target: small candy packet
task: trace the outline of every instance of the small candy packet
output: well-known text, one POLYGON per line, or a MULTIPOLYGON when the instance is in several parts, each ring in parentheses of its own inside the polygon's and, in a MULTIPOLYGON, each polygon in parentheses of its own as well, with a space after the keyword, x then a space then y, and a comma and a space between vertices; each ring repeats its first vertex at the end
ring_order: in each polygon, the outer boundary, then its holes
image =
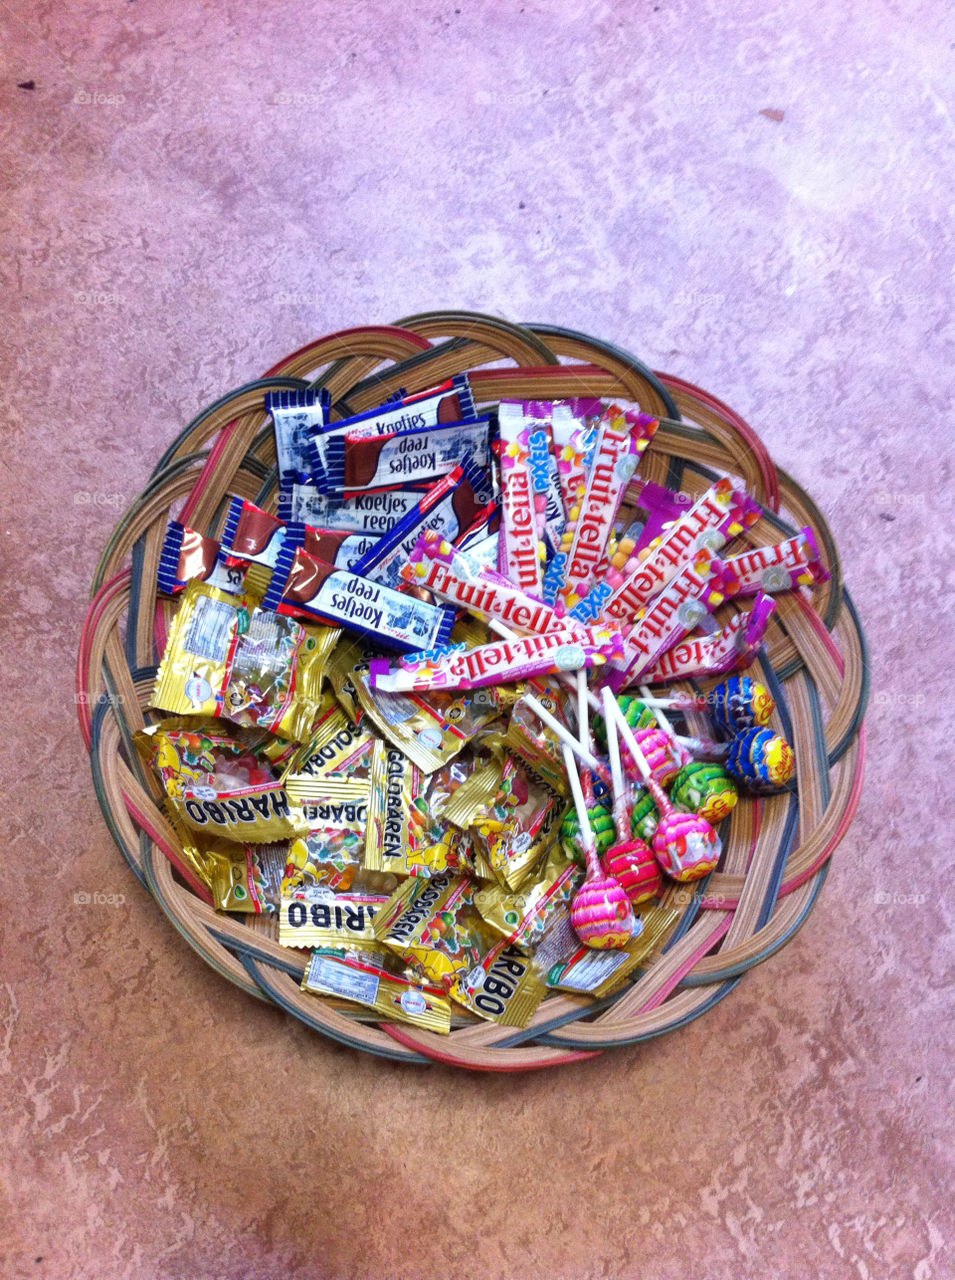
POLYGON ((812 529, 804 526, 799 535, 776 544, 754 548, 726 559, 727 568, 734 572, 739 582, 736 594, 747 595, 763 592, 770 595, 802 586, 813 586, 829 580, 831 576, 822 563, 812 529))
POLYGON ((327 676, 339 704, 353 723, 359 726, 366 714, 359 700, 354 678, 367 672, 369 660, 385 653, 382 648, 352 637, 344 637, 337 645, 328 663, 327 676))
POLYGON ((278 941, 280 946, 305 947, 349 945, 375 942, 374 926, 377 915, 389 900, 386 895, 363 892, 334 892, 323 885, 314 890, 296 889, 290 897, 283 896, 280 903, 278 941))
POLYGON ((417 430, 370 435, 361 430, 330 436, 325 447, 326 482, 328 495, 333 498, 344 498, 369 491, 403 488, 411 484, 433 484, 467 460, 484 470, 490 465, 490 419, 485 417, 470 421, 445 424, 417 430))
POLYGON ((395 648, 413 650, 443 645, 447 642, 454 623, 454 611, 426 603, 316 559, 300 548, 296 549, 286 542, 281 549, 271 582, 263 600, 263 607, 286 615, 303 617, 345 627, 395 648))
POLYGON ((382 907, 375 922, 376 937, 428 979, 448 992, 458 974, 466 971, 476 964, 491 945, 492 935, 474 907, 472 883, 466 878, 443 873, 429 878, 411 877, 401 884, 382 907))
POLYGON ((203 535, 177 521, 171 521, 168 527, 161 550, 157 581, 159 589, 169 594, 178 594, 193 580, 201 581, 228 593, 239 594, 244 590, 245 574, 244 569, 229 566, 222 557, 219 542, 203 535))
POLYGON ((403 584, 402 569, 415 547, 421 534, 427 530, 434 536, 455 541, 473 528, 477 519, 488 521, 498 508, 492 500, 485 473, 468 457, 423 494, 415 508, 395 524, 355 566, 354 571, 397 589, 403 584))
POLYGON ((186 585, 180 607, 172 623, 154 687, 152 705, 174 715, 220 715, 222 691, 228 677, 230 656, 236 636, 249 630, 252 601, 249 596, 232 594, 195 578, 186 585))
POLYGON ((412 816, 415 804, 423 785, 422 773, 402 751, 379 739, 373 745, 371 762, 368 817, 366 831, 364 862, 367 869, 403 876, 427 873, 427 868, 416 865, 414 858, 414 841, 416 825, 412 816))
POLYGON ((280 517, 288 523, 302 523, 325 530, 380 536, 390 531, 394 524, 415 508, 421 497, 421 489, 411 487, 378 492, 363 493, 343 500, 331 500, 309 481, 294 481, 279 490, 278 509, 280 517))
POLYGON ((659 656, 651 667, 640 675, 647 684, 664 683, 685 679, 705 678, 746 668, 753 661, 762 645, 765 630, 777 604, 770 596, 758 594, 750 613, 736 613, 721 630, 712 635, 687 637, 659 656))
POLYGON ((507 748, 518 758, 524 760, 551 790, 561 795, 570 794, 562 751, 562 744, 554 732, 540 720, 527 701, 528 694, 532 696, 561 723, 567 725, 561 699, 543 682, 531 681, 526 693, 518 697, 512 708, 504 742, 507 748))
POLYGON ((392 693, 369 688, 367 674, 355 676, 355 686, 358 698, 368 717, 392 744, 413 760, 424 774, 430 774, 453 761, 478 731, 500 714, 505 699, 497 689, 484 689, 453 691, 433 690, 424 695, 413 693, 392 693))
POLYGON ((302 990, 314 994, 334 996, 371 1008, 386 1021, 399 1021, 441 1034, 450 1034, 451 1016, 450 1002, 442 989, 390 971, 387 949, 361 949, 321 947, 313 952, 301 984, 302 990))
POLYGON ((534 962, 517 948, 502 940, 487 951, 479 961, 457 977, 450 990, 453 999, 482 1018, 502 1025, 522 1028, 527 1026, 546 994, 546 988, 534 962))
POLYGON ((555 924, 569 909, 571 899, 583 876, 582 869, 574 862, 567 859, 560 849, 555 848, 548 857, 540 877, 517 892, 509 892, 499 884, 486 885, 474 894, 475 906, 487 924, 510 945, 527 954, 531 954, 555 924))
POLYGON ((173 719, 149 726, 135 735, 133 740, 144 760, 154 768, 164 787, 171 817, 196 831, 234 841, 261 844, 291 839, 307 830, 304 823, 291 810, 285 789, 274 779, 269 768, 257 760, 248 739, 230 736, 214 723, 173 719))
POLYGON ((567 609, 572 612, 584 599, 590 599, 586 620, 597 618, 609 592, 608 585, 600 579, 610 564, 610 540, 622 499, 642 455, 656 431, 659 420, 640 414, 626 413, 614 405, 606 413, 600 427, 585 491, 580 503, 577 520, 569 519, 561 548, 568 555, 561 597, 567 609))
POLYGON ((625 985, 632 972, 658 952, 682 915, 682 909, 651 906, 635 912, 643 927, 639 935, 621 949, 597 950, 581 945, 567 917, 559 929, 554 928, 535 955, 535 961, 545 980, 547 988, 587 995, 597 999, 613 994, 625 985))
POLYGON ((545 605, 498 573, 475 560, 473 550, 458 550, 447 540, 425 532, 419 539, 401 573, 405 582, 427 589, 439 598, 484 619, 500 621, 520 632, 541 634, 562 628, 579 632, 579 625, 572 619, 565 617, 563 609, 545 605))
POLYGON ((315 826, 308 834, 293 841, 289 847, 281 884, 281 896, 292 897, 301 894, 307 897, 320 888, 345 891, 351 890, 363 865, 364 827, 348 820, 353 812, 358 811, 367 814, 367 783, 362 800, 346 801, 343 805, 331 798, 329 805, 331 811, 340 813, 347 825, 336 825, 335 820, 315 826))
POLYGON ((531 635, 519 640, 502 641, 469 649, 464 646, 449 646, 408 654, 392 665, 385 659, 373 660, 369 665, 368 682, 371 688, 394 692, 442 689, 470 689, 523 680, 552 673, 600 666, 613 659, 623 659, 626 651, 618 632, 600 626, 582 629, 576 636, 561 630, 543 635, 531 635))
POLYGON ((245 844, 240 845, 222 840, 211 840, 205 854, 208 862, 210 887, 212 891, 215 909, 224 911, 251 914, 272 914, 277 913, 288 848, 285 843, 245 844))
MULTIPOLYGON (((503 763, 497 788, 490 800, 467 823, 475 844, 502 885, 512 892, 520 890, 532 869, 557 838, 567 805, 563 799, 555 795, 520 762, 508 754, 503 763)), ((452 803, 446 812, 450 821, 457 821, 458 808, 452 803)))
POLYGON ((265 397, 265 409, 272 417, 279 475, 283 478, 305 478, 311 474, 310 444, 311 433, 321 428, 328 419, 332 399, 327 389, 308 388, 295 390, 281 390, 268 392, 265 397))
POLYGON ((349 434, 360 433, 369 437, 414 431, 445 424, 474 420, 477 416, 467 375, 459 374, 436 387, 409 396, 405 395, 390 399, 385 404, 348 418, 313 428, 309 444, 310 474, 318 490, 324 493, 328 491, 328 450, 331 443, 349 434))
POLYGON ((335 700, 331 706, 327 697, 311 734, 286 764, 282 779, 293 799, 320 784, 322 779, 340 777, 367 781, 375 736, 365 725, 359 726, 352 723, 335 700))

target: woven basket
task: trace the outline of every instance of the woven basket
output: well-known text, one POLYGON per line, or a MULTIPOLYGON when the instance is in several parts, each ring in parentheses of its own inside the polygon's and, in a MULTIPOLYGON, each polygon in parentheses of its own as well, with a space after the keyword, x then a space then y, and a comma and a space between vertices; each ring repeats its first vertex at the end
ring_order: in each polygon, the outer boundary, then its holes
POLYGON ((129 864, 185 938, 215 969, 251 994, 273 1001, 333 1040, 403 1062, 422 1064, 434 1060, 474 1069, 519 1070, 558 1065, 675 1030, 729 994, 746 970, 782 949, 805 921, 823 885, 830 857, 855 815, 862 783, 867 669, 863 638, 829 529, 810 497, 774 465, 761 441, 731 408, 686 382, 650 371, 623 350, 578 333, 547 326, 518 327, 488 316, 456 312, 419 315, 395 324, 347 330, 312 343, 201 412, 162 456, 148 485, 116 527, 97 570, 79 655, 77 700, 97 794, 109 829, 129 864), (272 918, 217 915, 203 886, 192 879, 163 811, 159 784, 139 764, 130 736, 141 727, 175 605, 155 592, 160 547, 172 507, 186 500, 180 519, 203 532, 218 534, 229 495, 240 495, 274 511, 277 487, 273 433, 262 403, 267 389, 327 386, 340 417, 374 406, 400 387, 419 391, 463 370, 470 372, 476 402, 590 396, 627 400, 663 420, 640 469, 641 477, 698 494, 721 472, 739 479, 763 505, 765 515, 745 536, 752 545, 782 540, 810 524, 832 577, 808 603, 798 591, 780 596, 755 673, 777 700, 773 724, 795 746, 798 785, 771 797, 741 800, 723 828, 724 858, 719 870, 694 886, 674 885, 665 898, 683 913, 662 954, 618 995, 599 1002, 562 994, 546 998, 528 1028, 519 1031, 460 1016, 448 1037, 375 1021, 352 1005, 301 993, 302 953, 279 947, 272 918))

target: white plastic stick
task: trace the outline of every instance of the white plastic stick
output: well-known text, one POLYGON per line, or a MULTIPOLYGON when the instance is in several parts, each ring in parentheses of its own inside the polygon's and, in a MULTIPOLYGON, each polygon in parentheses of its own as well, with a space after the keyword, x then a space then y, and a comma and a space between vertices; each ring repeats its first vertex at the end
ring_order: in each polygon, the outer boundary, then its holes
POLYGON ((578 724, 578 733, 580 745, 588 750, 591 745, 590 736, 588 702, 587 697, 588 691, 586 671, 581 668, 576 673, 577 708, 578 724))
POLYGON ((650 782, 651 772, 647 761, 625 717, 618 704, 614 700, 607 703, 607 709, 613 716, 618 726, 621 735, 645 782, 650 782))
POLYGON ((594 843, 594 839, 573 752, 567 745, 563 744, 562 748, 565 766, 577 814, 584 849, 590 849, 594 843))
MULTIPOLYGON (((498 634, 503 638, 509 640, 516 640, 521 638, 517 633, 503 623, 496 619, 490 619, 488 623, 490 629, 498 634)), ((569 672, 557 672, 553 675, 562 683, 570 688, 576 688, 575 676, 569 672)), ((601 704, 599 698, 587 689, 587 700, 590 707, 599 714, 601 710, 601 704)))
POLYGON ((600 770, 600 763, 588 749, 582 746, 569 730, 558 721, 543 705, 537 698, 529 694, 524 694, 524 700, 537 717, 558 737, 562 744, 569 747, 581 762, 590 768, 596 770, 600 770))
POLYGON ((613 693, 606 685, 602 691, 605 724, 606 723, 608 751, 612 778, 612 787, 615 806, 624 789, 622 762, 620 754, 616 720, 609 705, 614 703, 613 693))

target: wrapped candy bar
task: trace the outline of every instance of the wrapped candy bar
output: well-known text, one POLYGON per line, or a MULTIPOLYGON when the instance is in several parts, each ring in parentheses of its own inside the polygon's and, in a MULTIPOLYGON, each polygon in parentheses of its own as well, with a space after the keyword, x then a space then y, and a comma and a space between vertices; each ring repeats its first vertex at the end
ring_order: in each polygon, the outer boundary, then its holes
POLYGON ((283 478, 304 478, 311 474, 310 443, 311 433, 327 422, 331 403, 331 396, 327 389, 308 388, 299 390, 283 390, 266 393, 265 409, 272 416, 279 474, 283 478))
POLYGON ((624 644, 625 656, 622 662, 613 661, 610 682, 614 689, 633 683, 652 667, 659 657, 697 627, 723 599, 724 578, 720 562, 705 548, 696 553, 694 562, 685 565, 663 592, 649 603, 639 619, 627 633, 624 644))
POLYGON ((500 566, 508 578, 523 591, 539 597, 542 583, 542 558, 539 534, 542 528, 545 499, 541 494, 541 512, 538 520, 527 430, 521 405, 514 402, 503 402, 499 410, 502 524, 500 566))
POLYGON ((773 545, 757 547, 727 559, 725 563, 738 578, 737 595, 747 595, 762 592, 771 595, 799 587, 817 585, 829 580, 831 576, 822 563, 812 530, 805 526, 797 536, 773 545))
POLYGON ((453 612, 415 599, 323 562, 286 543, 280 552, 268 591, 263 599, 263 607, 288 615, 315 619, 348 628, 366 636, 372 636, 394 648, 413 650, 446 644, 454 623, 453 612))
POLYGON ((428 590, 438 598, 465 609, 475 617, 502 622, 520 632, 541 634, 562 628, 569 631, 579 632, 581 628, 573 619, 565 618, 562 610, 545 605, 498 573, 476 564, 471 552, 458 550, 447 540, 426 531, 419 539, 401 575, 405 582, 428 590))
POLYGON ((599 431, 599 423, 604 411, 603 403, 596 399, 578 399, 553 403, 551 410, 551 429, 561 491, 566 513, 569 519, 577 519, 577 509, 583 497, 599 431))
POLYGON ((314 780, 336 774, 367 777, 371 751, 376 738, 366 727, 354 724, 346 715, 336 700, 326 697, 320 706, 319 713, 308 739, 299 747, 286 766, 282 779, 291 794, 295 795, 302 786, 311 786, 314 780))
POLYGON ((309 443, 309 472, 320 493, 328 490, 328 449, 331 442, 359 432, 368 437, 410 432, 446 424, 472 420, 477 417, 467 375, 459 374, 440 385, 410 396, 404 395, 355 416, 324 425, 317 424, 312 428, 309 443))
POLYGON ((481 646, 475 649, 455 646, 409 654, 392 667, 385 659, 370 662, 368 679, 371 687, 393 691, 445 688, 465 689, 521 680, 558 671, 569 671, 602 665, 612 658, 622 658, 624 651, 619 634, 602 627, 591 627, 571 636, 563 631, 481 646))
POLYGON ((206 537, 177 521, 171 521, 168 527, 161 551, 157 580, 159 589, 169 594, 178 594, 193 580, 201 581, 228 593, 240 593, 244 590, 245 575, 242 569, 228 565, 221 554, 220 543, 214 539, 206 537))
POLYGON ((576 519, 571 512, 561 549, 568 554, 561 599, 572 613, 585 599, 590 598, 590 604, 574 615, 589 621, 597 618, 608 593, 607 584, 600 580, 610 563, 608 548, 619 508, 625 491, 642 455, 658 426, 658 421, 645 415, 625 413, 615 406, 608 410, 600 427, 586 486, 576 519))
POLYGON ((326 484, 329 498, 344 498, 369 491, 406 487, 410 484, 432 484, 468 459, 479 469, 486 470, 490 462, 490 419, 486 417, 466 422, 451 423, 413 431, 397 431, 371 436, 360 431, 336 434, 328 440, 325 449, 326 484))
POLYGON ((361 493, 341 500, 331 500, 308 481, 289 482, 279 493, 278 506, 279 515, 284 521, 304 523, 327 530, 380 536, 390 531, 395 523, 415 508, 421 497, 421 489, 409 487, 386 491, 361 493))
POLYGON ((709 489, 688 512, 666 530, 663 539, 644 561, 634 555, 622 571, 610 570, 607 584, 614 589, 602 606, 601 617, 624 621, 635 618, 643 608, 672 582, 690 561, 698 561, 704 550, 713 553, 729 538, 740 532, 760 514, 758 506, 744 493, 734 490, 729 479, 723 479, 709 489))
POLYGON ((773 599, 765 595, 758 595, 750 613, 738 613, 718 632, 710 636, 694 637, 679 640, 669 651, 662 654, 641 677, 649 684, 662 683, 683 679, 703 678, 745 668, 752 662, 761 647, 767 624, 776 606, 773 599))
POLYGON ((364 859, 366 868, 403 876, 427 873, 427 868, 415 861, 416 847, 415 804, 423 789, 422 773, 403 752, 379 739, 373 747, 370 781, 369 808, 364 859))
POLYGON ((415 548, 422 533, 428 531, 434 536, 453 542, 471 529, 477 519, 488 520, 497 506, 491 500, 485 474, 469 457, 425 492, 413 509, 393 526, 354 566, 355 572, 397 589, 402 583, 402 568, 415 548))
POLYGON ((441 1034, 450 1034, 451 1014, 450 1002, 442 989, 419 982, 404 974, 391 972, 388 962, 389 953, 382 949, 322 948, 314 950, 302 982, 302 990, 314 994, 331 995, 373 1009, 383 1020, 403 1022, 441 1034))

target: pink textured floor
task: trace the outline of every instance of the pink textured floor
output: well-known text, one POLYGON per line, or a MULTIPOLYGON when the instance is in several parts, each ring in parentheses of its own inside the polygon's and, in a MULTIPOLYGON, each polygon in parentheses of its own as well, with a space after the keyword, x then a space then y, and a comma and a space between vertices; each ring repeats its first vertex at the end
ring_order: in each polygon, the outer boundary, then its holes
POLYGON ((921 0, 848 0, 844 6, 598 2, 417 4, 9 2, 0 9, 3 168, 15 188, 0 204, 7 325, 0 355, 4 390, 3 757, 0 1275, 14 1277, 487 1279, 951 1277, 951 777, 937 762, 950 742, 951 557, 941 513, 951 501, 953 10, 921 0), (336 1047, 223 982, 185 945, 127 870, 98 812, 75 719, 72 672, 90 575, 117 516, 195 409, 322 333, 447 305, 566 325, 604 336, 722 396, 752 422, 781 464, 811 489, 832 524, 872 646, 869 776, 861 810, 810 921, 791 945, 680 1034, 549 1074, 499 1078, 401 1068, 336 1047), (76 905, 81 892, 125 896, 121 905, 76 905))

